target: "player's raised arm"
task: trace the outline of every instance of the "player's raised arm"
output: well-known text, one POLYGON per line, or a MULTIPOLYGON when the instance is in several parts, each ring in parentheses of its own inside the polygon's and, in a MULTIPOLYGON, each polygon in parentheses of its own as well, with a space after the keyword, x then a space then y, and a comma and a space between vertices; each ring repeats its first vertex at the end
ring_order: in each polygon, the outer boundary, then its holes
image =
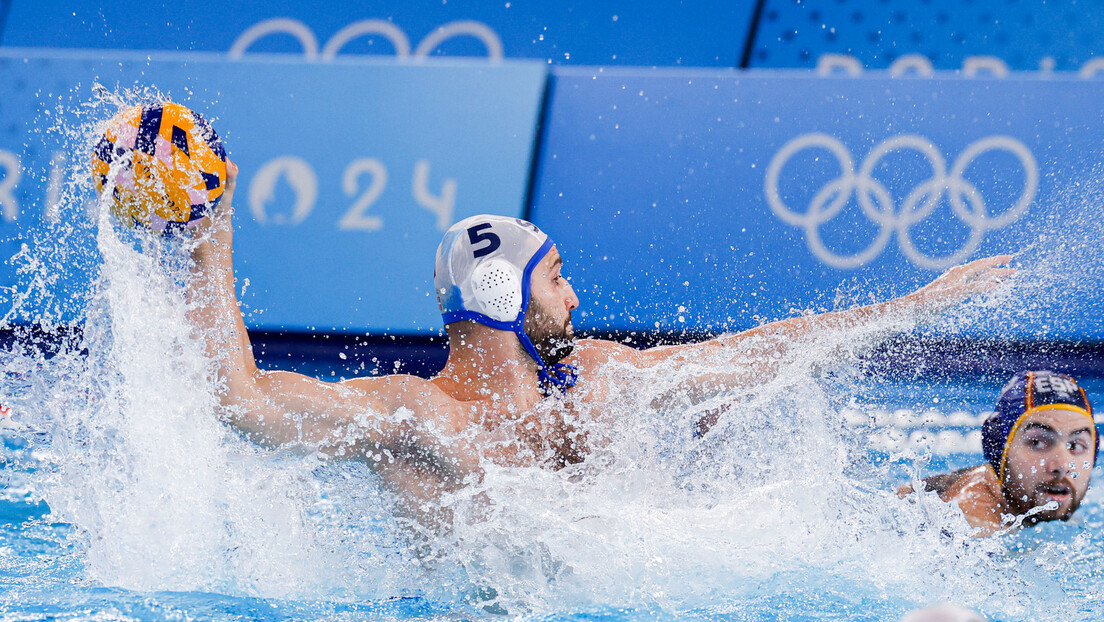
POLYGON ((358 453, 377 455, 382 450, 401 446, 412 452, 415 444, 433 445, 437 441, 418 433, 410 423, 400 423, 390 415, 404 407, 417 412, 448 412, 449 406, 430 383, 407 376, 391 378, 368 378, 333 384, 293 372, 259 370, 256 365, 249 338, 236 295, 233 268, 233 197, 238 167, 228 161, 227 184, 221 201, 195 233, 193 250, 194 272, 186 287, 191 307, 189 316, 215 365, 215 377, 228 422, 248 434, 252 440, 272 446, 296 441, 312 445, 329 454, 353 458, 358 453))
POLYGON ((214 363, 215 377, 227 422, 247 434, 253 441, 268 445, 301 443, 338 458, 364 460, 382 473, 390 488, 402 492, 407 511, 422 517, 428 525, 443 520, 436 516, 436 500, 441 492, 461 486, 470 476, 480 476, 480 453, 470 434, 465 434, 470 418, 477 418, 486 404, 458 402, 424 379, 407 375, 361 378, 332 383, 291 372, 258 370, 236 294, 233 270, 233 198, 238 168, 228 161, 227 185, 221 202, 194 234, 194 272, 186 287, 191 308, 189 315, 214 363))
POLYGON ((340 400, 361 402, 364 407, 372 405, 370 400, 356 400, 336 385, 326 386, 314 379, 287 372, 263 372, 256 367, 249 338, 236 295, 233 268, 233 198, 238 168, 228 160, 226 185, 221 201, 195 233, 195 245, 193 249, 194 273, 186 285, 191 307, 189 316, 206 347, 208 354, 215 363, 215 380, 220 386, 219 396, 227 410, 229 422, 243 430, 258 442, 275 445, 293 441, 319 442, 338 423, 326 404, 340 400), (300 422, 285 416, 292 412, 306 414, 314 424, 303 428, 300 422))

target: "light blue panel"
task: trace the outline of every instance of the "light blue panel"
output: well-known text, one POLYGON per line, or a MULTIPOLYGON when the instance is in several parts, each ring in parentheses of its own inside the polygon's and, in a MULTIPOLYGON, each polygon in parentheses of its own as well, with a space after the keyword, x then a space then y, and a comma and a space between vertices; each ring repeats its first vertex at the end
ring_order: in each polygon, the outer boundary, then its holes
MULTIPOLYGON (((81 103, 94 99, 91 86, 97 80, 109 88, 152 86, 210 119, 241 169, 236 200, 236 260, 239 279, 250 279, 243 301, 250 312, 248 323, 258 328, 340 330, 364 332, 436 332, 441 323, 432 289, 433 257, 441 233, 454 221, 486 210, 513 216, 522 214, 546 72, 542 63, 511 62, 492 65, 454 61, 417 64, 357 60, 321 65, 298 61, 265 59, 233 62, 209 55, 158 57, 88 54, 7 51, 0 56, 0 148, 21 158, 24 177, 12 191, 22 209, 17 221, 0 224, 0 234, 9 239, 36 228, 44 212, 50 153, 51 126, 85 126, 110 115, 106 105, 93 114, 78 114, 81 103)), ((70 158, 83 158, 87 145, 75 140, 63 145, 70 158)), ((13 242, 1 250, 11 255, 13 242)))
POLYGON ((917 54, 927 57, 936 69, 960 70, 966 57, 984 55, 999 57, 1012 70, 1038 70, 1041 66, 1059 70, 1076 70, 1104 50, 1104 3, 1100 0, 927 0, 920 2, 913 0, 834 0, 830 1, 766 0, 750 61, 750 67, 814 67, 822 53, 854 55, 867 69, 884 69, 904 55, 917 54))
POLYGON ((406 47, 413 54, 424 44, 431 55, 487 56, 497 46, 506 58, 533 58, 559 64, 618 64, 676 66, 734 66, 740 61, 755 4, 754 0, 644 0, 633 2, 606 0, 548 2, 540 0, 408 0, 403 2, 326 0, 306 3, 287 0, 232 2, 201 0, 162 3, 145 0, 119 0, 103 4, 78 0, 12 0, 11 18, 0 42, 10 46, 71 47, 127 49, 228 51, 251 27, 276 17, 295 21, 291 34, 269 34, 248 49, 261 52, 302 52, 304 45, 300 40, 311 41, 320 52, 343 38, 357 23, 376 33, 358 36, 340 49, 343 53, 392 55, 406 47), (443 27, 456 34, 433 46, 434 32, 443 27))
POLYGON ((990 323, 974 321, 968 330, 1015 337, 1104 339, 1099 292, 1104 290, 1101 164, 1104 153, 1104 110, 1099 105, 1104 85, 1100 81, 824 78, 795 73, 677 72, 557 68, 530 214, 557 242, 583 301, 578 326, 606 330, 733 330, 807 309, 823 310, 903 293, 938 276, 942 267, 969 258, 1008 252, 1018 253, 1024 280, 1018 299, 988 312, 990 323), (859 195, 870 199, 865 212, 859 195))

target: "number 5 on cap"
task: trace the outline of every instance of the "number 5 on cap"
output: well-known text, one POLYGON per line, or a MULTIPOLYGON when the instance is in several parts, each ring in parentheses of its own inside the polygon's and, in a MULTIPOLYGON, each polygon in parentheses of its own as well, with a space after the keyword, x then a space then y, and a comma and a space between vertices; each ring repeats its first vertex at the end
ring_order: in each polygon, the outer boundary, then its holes
POLYGON ((489 231, 481 232, 486 229, 490 229, 492 225, 489 223, 480 223, 467 229, 469 240, 473 248, 473 256, 477 259, 493 252, 501 246, 501 239, 494 233, 489 231), (488 242, 488 245, 482 248, 474 249, 474 246, 484 241, 488 242))

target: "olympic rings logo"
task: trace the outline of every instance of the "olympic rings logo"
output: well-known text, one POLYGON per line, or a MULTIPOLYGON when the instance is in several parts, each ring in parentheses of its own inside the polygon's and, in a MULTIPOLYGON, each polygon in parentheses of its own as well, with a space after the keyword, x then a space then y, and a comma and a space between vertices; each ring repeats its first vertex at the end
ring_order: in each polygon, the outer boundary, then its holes
POLYGON ((823 133, 813 133, 794 138, 785 144, 773 158, 766 171, 765 192, 769 208, 787 224, 804 229, 809 250, 823 262, 837 268, 856 268, 867 264, 882 253, 895 232, 903 254, 918 267, 940 270, 964 261, 975 252, 988 232, 1006 227, 1022 216, 1036 196, 1039 178, 1038 166, 1032 153, 1022 142, 1007 136, 990 136, 970 144, 953 163, 949 172, 943 155, 927 138, 917 135, 898 135, 879 143, 866 157, 856 173, 852 155, 839 139, 823 133), (1007 151, 1017 158, 1023 170, 1023 188, 1015 202, 998 215, 990 216, 990 208, 975 185, 963 177, 976 158, 989 151, 1007 151), (839 163, 840 174, 817 191, 803 212, 790 207, 782 198, 779 185, 782 169, 793 156, 806 149, 823 149, 831 153, 839 163), (909 230, 931 215, 944 196, 948 197, 953 216, 971 229, 968 238, 960 248, 948 255, 932 257, 917 249, 909 230), (840 254, 826 247, 819 229, 838 215, 849 202, 855 194, 861 213, 880 229, 869 246, 855 254, 840 254), (890 153, 912 150, 922 155, 931 167, 932 175, 913 188, 898 207, 888 188, 873 175, 876 165, 890 153))
MULTIPOLYGON (((324 61, 333 61, 346 44, 365 35, 379 35, 390 41, 398 58, 410 58, 412 46, 409 39, 403 30, 386 20, 373 19, 361 20, 346 26, 333 35, 319 51, 318 39, 310 27, 298 20, 290 18, 273 18, 253 25, 241 34, 232 45, 229 54, 232 59, 240 59, 257 40, 273 34, 288 34, 297 39, 301 46, 305 57, 312 60, 319 58, 324 61)), ((486 49, 488 58, 492 60, 501 60, 504 55, 503 44, 496 32, 484 23, 472 20, 459 20, 442 25, 425 37, 412 52, 415 59, 426 58, 446 40, 460 36, 469 36, 478 39, 486 49)))

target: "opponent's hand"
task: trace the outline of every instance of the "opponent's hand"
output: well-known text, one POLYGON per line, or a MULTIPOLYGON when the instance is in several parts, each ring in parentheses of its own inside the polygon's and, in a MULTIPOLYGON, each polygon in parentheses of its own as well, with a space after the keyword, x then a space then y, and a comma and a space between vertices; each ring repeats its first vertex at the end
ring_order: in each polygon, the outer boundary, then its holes
POLYGON ((927 285, 902 298, 915 310, 920 312, 939 313, 955 305, 972 296, 990 293, 1013 275, 1017 270, 1007 266, 1012 259, 1012 255, 1000 255, 973 261, 969 263, 953 267, 927 285))

